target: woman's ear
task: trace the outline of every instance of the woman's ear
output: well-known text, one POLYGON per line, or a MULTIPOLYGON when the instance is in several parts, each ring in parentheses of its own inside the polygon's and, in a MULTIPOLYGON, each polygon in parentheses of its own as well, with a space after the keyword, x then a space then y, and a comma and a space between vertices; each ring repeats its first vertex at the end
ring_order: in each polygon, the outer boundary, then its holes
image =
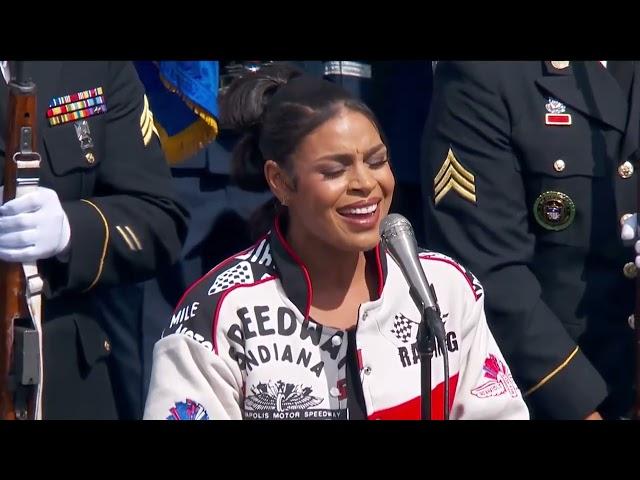
POLYGON ((266 160, 264 167, 264 174, 270 189, 282 205, 286 206, 291 192, 292 192, 291 183, 287 172, 283 169, 273 160, 266 160))

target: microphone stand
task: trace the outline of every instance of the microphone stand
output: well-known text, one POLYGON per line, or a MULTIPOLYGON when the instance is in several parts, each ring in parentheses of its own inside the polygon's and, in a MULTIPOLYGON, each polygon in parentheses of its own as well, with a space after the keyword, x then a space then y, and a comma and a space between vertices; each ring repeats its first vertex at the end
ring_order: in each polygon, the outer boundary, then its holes
POLYGON ((417 336, 417 347, 420 358, 421 380, 421 420, 432 420, 431 403, 432 379, 431 374, 431 363, 435 349, 435 335, 426 318, 427 313, 427 309, 422 305, 421 321, 418 327, 417 336))
POLYGON ((431 405, 432 387, 431 364, 436 345, 436 340, 442 354, 444 370, 443 420, 449 420, 449 367, 447 347, 445 337, 446 335, 443 322, 440 317, 439 309, 435 308, 426 308, 422 302, 418 302, 421 307, 421 321, 418 327, 417 338, 417 347, 420 358, 421 366, 421 420, 432 420, 432 410, 431 405))

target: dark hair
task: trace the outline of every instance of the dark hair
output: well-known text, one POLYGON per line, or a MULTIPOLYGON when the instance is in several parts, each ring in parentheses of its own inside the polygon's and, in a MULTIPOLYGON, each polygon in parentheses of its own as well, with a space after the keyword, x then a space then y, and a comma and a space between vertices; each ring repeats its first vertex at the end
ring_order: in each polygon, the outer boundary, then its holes
MULTIPOLYGON (((264 173, 264 164, 267 158, 273 160, 286 169, 290 167, 290 156, 306 136, 322 124, 336 115, 342 107, 362 113, 374 124, 386 144, 380 125, 372 111, 365 104, 338 85, 328 81, 306 75, 301 70, 286 62, 276 62, 236 79, 219 99, 219 118, 221 127, 231 129, 241 134, 232 154, 232 180, 243 189, 254 191, 265 191, 269 189, 264 173)), ((278 210, 271 201, 254 219, 270 226, 273 218, 257 218, 277 215, 278 210)))

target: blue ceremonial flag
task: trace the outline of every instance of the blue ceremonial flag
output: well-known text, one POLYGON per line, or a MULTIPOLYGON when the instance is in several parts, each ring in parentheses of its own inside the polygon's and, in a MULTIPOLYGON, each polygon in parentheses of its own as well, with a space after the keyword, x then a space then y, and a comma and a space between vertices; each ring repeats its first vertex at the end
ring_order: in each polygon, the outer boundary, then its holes
POLYGON ((218 131, 217 118, 218 114, 219 62, 215 61, 135 61, 135 65, 139 76, 145 88, 150 108, 167 160, 171 164, 176 164, 192 156, 216 138, 218 131))

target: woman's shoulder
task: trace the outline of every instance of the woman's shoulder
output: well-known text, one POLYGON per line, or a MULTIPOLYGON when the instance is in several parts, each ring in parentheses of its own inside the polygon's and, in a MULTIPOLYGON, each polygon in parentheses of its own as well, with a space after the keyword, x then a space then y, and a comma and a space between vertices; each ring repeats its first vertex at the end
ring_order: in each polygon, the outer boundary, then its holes
POLYGON ((269 255, 270 248, 267 238, 264 237, 250 247, 225 259, 196 281, 185 291, 174 310, 169 326, 163 333, 163 337, 173 333, 181 333, 196 339, 210 338, 212 329, 224 301, 234 289, 242 286, 247 287, 260 284, 277 277, 269 255))
POLYGON ((260 282, 263 278, 277 276, 271 255, 268 237, 264 236, 251 246, 227 258, 214 267, 190 286, 183 295, 183 299, 194 296, 214 297, 219 296, 229 289, 242 285, 248 286, 260 282))
POLYGON ((474 274, 467 268, 453 258, 442 253, 430 250, 419 248, 418 254, 422 267, 429 282, 440 281, 444 280, 465 285, 471 292, 477 301, 483 296, 483 288, 481 284, 474 274), (429 274, 436 275, 437 278, 429 278, 429 274))

